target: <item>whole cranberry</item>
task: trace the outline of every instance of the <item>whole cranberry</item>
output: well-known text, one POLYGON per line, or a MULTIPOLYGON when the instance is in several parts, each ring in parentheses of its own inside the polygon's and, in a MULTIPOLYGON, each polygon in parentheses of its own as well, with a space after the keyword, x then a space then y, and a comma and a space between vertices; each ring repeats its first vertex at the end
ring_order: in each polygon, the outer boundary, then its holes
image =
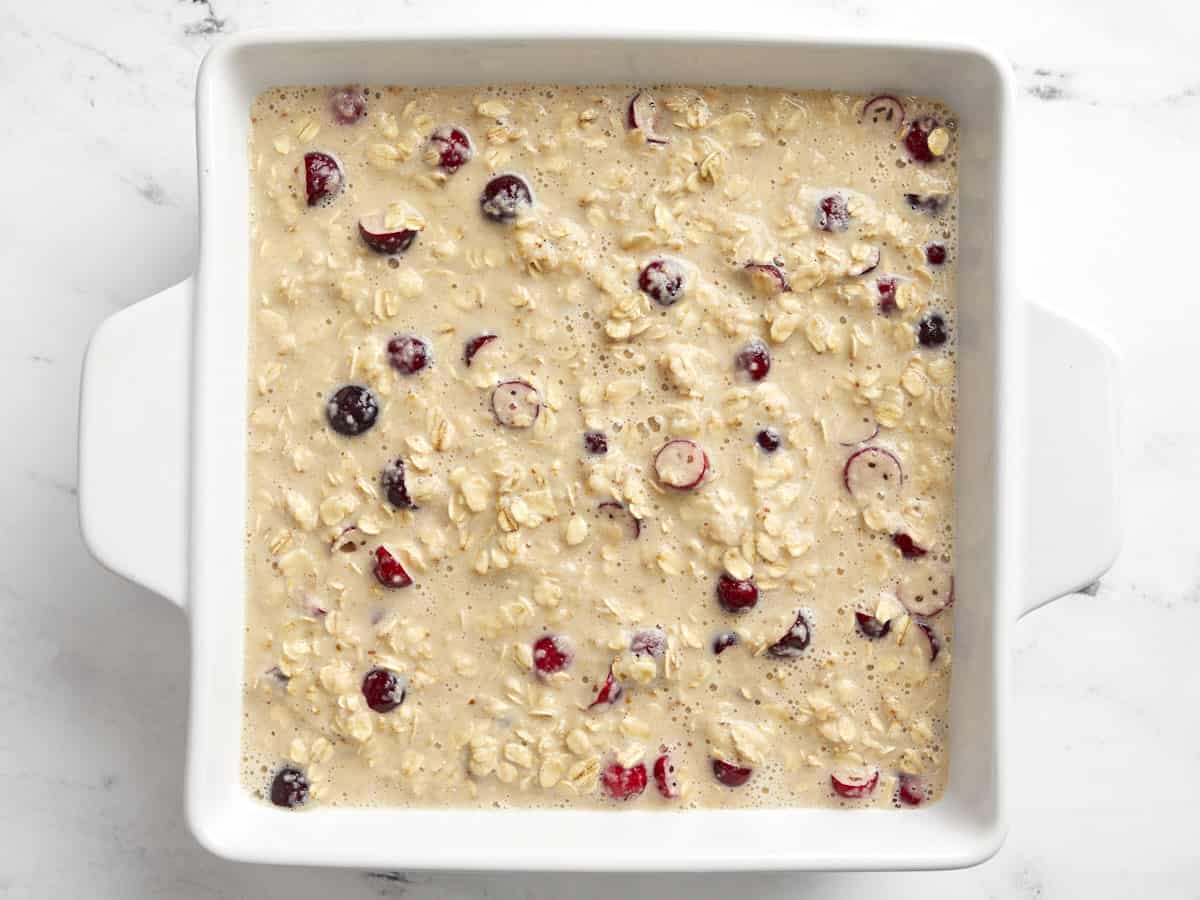
POLYGON ((481 211, 486 218, 498 222, 507 222, 516 218, 520 212, 530 207, 533 203, 532 192, 527 182, 516 174, 504 174, 492 178, 485 186, 480 199, 481 211))
POLYGON ((918 340, 921 345, 927 347, 935 347, 943 345, 949 339, 945 321, 939 314, 933 314, 920 321, 918 328, 918 340))
POLYGON ((584 434, 584 445, 587 452, 596 455, 603 455, 608 452, 608 448, 606 435, 602 432, 598 431, 589 431, 584 434))
POLYGON ((676 303, 684 294, 685 276, 683 268, 677 262, 667 259, 656 259, 645 266, 639 274, 638 285, 641 290, 662 306, 670 306, 676 303))
POLYGON ((782 439, 778 432, 773 429, 766 428, 759 431, 756 436, 756 443, 762 451, 769 453, 773 453, 778 450, 782 443, 782 439))
POLYGON ((533 645, 533 659, 535 668, 540 675, 550 675, 563 670, 568 666, 572 658, 571 650, 565 639, 557 635, 543 635, 536 640, 533 645))
POLYGON ((368 672, 364 678, 361 687, 362 692, 370 709, 379 713, 387 713, 400 706, 404 701, 406 694, 406 686, 403 680, 390 670, 379 668, 375 668, 368 672))
POLYGON ((336 122, 343 125, 352 125, 359 121, 366 112, 367 98, 364 90, 360 87, 354 85, 334 90, 331 95, 330 102, 331 113, 336 122))
POLYGON ((273 805, 288 808, 294 808, 302 805, 306 802, 309 792, 309 784, 306 777, 300 770, 290 767, 283 767, 274 775, 270 790, 270 798, 273 805))
POLYGON ((718 580, 716 591, 719 602, 724 609, 730 612, 741 612, 754 607, 758 600, 758 589, 752 579, 742 580, 736 579, 727 574, 723 573, 718 580))
POLYGON ((453 173, 473 157, 474 150, 469 136, 463 129, 453 126, 442 126, 433 132, 429 139, 430 145, 437 154, 438 166, 447 173, 453 173))
POLYGON ((390 365, 402 374, 412 375, 423 370, 429 364, 430 352, 429 344, 421 338, 411 335, 397 335, 388 342, 386 353, 390 365))
POLYGON ((947 257, 947 252, 944 245, 937 243, 929 243, 925 249, 926 260, 932 265, 943 265, 947 257))
POLYGON ((351 384, 342 387, 334 393, 326 405, 326 417, 331 428, 338 433, 347 436, 356 436, 369 430, 375 423, 379 410, 378 402, 373 393, 365 386, 351 384))
POLYGON ((764 342, 756 338, 747 343, 738 353, 735 358, 735 366, 742 371, 753 381, 759 381, 766 377, 771 367, 771 357, 769 349, 764 342))
POLYGON ((927 163, 934 161, 934 155, 931 150, 928 143, 929 132, 923 128, 921 123, 914 123, 904 137, 904 144, 911 158, 919 162, 927 163))

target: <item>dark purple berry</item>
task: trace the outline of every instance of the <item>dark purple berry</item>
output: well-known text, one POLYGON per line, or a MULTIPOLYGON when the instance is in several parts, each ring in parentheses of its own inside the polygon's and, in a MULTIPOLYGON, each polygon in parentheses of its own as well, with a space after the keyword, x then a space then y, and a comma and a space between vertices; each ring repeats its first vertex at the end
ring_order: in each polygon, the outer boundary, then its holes
POLYGON ((939 347, 947 341, 948 336, 944 319, 940 315, 934 314, 922 320, 918 326, 918 340, 921 345, 927 347, 939 347))
POLYGON ((596 455, 603 455, 608 452, 608 448, 606 435, 602 432, 598 431, 589 431, 584 433, 584 445, 587 452, 596 455))
POLYGON ((363 680, 361 689, 368 706, 374 711, 380 713, 390 712, 402 704, 406 695, 406 684, 393 672, 386 669, 376 668, 367 673, 363 680))
POLYGON ((389 363, 399 372, 406 375, 412 375, 424 369, 428 364, 430 356, 430 348, 426 341, 418 337, 410 335, 399 335, 392 338, 387 345, 387 355, 389 363))
POLYGON ((759 431, 756 436, 756 443, 764 452, 773 453, 778 450, 782 443, 782 439, 778 432, 770 428, 766 428, 759 431))
POLYGON ((645 266, 639 274, 638 285, 641 290, 662 306, 671 306, 679 300, 684 292, 685 274, 682 267, 675 261, 667 259, 656 259, 645 266))
POLYGON ((351 384, 341 387, 326 404, 326 417, 331 427, 341 435, 354 436, 364 433, 374 425, 379 411, 378 402, 373 393, 365 386, 351 384))
POLYGON ((485 186, 480 199, 481 210, 485 217, 495 222, 506 222, 515 219, 520 212, 533 204, 532 192, 527 182, 519 176, 512 174, 504 174, 491 179, 485 186))
POLYGON ((271 784, 270 795, 271 802, 276 806, 287 808, 294 808, 302 805, 308 800, 309 786, 306 776, 299 770, 291 767, 284 767, 277 772, 271 784))
POLYGON ((394 462, 387 466, 383 471, 381 480, 383 489, 388 500, 393 506, 399 509, 416 509, 417 507, 410 497, 406 484, 405 466, 403 459, 397 458, 394 462))

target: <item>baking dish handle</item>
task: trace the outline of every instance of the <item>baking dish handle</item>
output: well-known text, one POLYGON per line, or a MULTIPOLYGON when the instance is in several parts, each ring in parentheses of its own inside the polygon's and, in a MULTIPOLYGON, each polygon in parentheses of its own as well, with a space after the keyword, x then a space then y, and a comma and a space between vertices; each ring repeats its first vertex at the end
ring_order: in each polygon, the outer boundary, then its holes
POLYGON ((183 606, 185 597, 186 563, 185 519, 187 480, 187 450, 190 367, 190 328, 193 284, 190 278, 106 319, 92 337, 85 355, 81 388, 79 446, 79 502, 81 531, 88 550, 104 567, 183 606))
POLYGON ((1029 304, 1026 335, 1029 358, 1027 389, 1027 430, 1026 577, 1021 616, 1054 599, 1090 586, 1111 567, 1121 542, 1120 498, 1118 491, 1118 357, 1108 341, 1064 316, 1036 304, 1029 304))

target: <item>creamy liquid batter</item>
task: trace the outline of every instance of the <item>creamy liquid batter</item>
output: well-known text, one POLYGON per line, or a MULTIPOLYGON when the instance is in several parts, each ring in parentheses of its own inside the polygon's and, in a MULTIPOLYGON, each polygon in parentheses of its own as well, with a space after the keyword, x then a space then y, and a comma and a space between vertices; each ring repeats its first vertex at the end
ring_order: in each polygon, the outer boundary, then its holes
POLYGON ((885 98, 744 88, 525 86, 463 89, 272 89, 251 109, 251 295, 244 780, 247 791, 282 805, 709 807, 713 806, 914 806, 938 797, 945 783, 952 629, 955 395, 956 122, 945 106, 918 98, 885 98))

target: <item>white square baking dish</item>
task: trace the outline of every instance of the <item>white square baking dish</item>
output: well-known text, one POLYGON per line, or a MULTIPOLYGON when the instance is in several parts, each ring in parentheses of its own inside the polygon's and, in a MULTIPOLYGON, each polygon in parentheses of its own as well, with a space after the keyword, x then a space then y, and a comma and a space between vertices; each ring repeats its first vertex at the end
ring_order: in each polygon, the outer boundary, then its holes
POLYGON ((1110 564, 1117 550, 1115 357, 1108 346, 1057 316, 1020 302, 1010 290, 1006 215, 1011 89, 1008 66, 984 49, 956 44, 771 35, 475 33, 467 25, 457 32, 250 34, 228 40, 208 54, 199 77, 197 112, 202 249, 195 277, 108 319, 93 338, 85 364, 81 412, 80 508, 84 539, 102 564, 184 605, 192 620, 192 675, 186 812, 199 842, 221 856, 248 861, 406 869, 633 870, 898 869, 966 866, 987 858, 1003 842, 1009 626, 1020 613, 1096 579, 1110 564), (289 813, 252 801, 240 784, 245 528, 248 301, 248 117, 251 100, 269 85, 353 82, 445 85, 513 82, 734 84, 933 95, 958 111, 960 127, 958 566, 949 786, 943 800, 911 813, 795 809, 665 812, 328 809, 289 813), (108 414, 128 384, 139 385, 141 409, 108 414))

